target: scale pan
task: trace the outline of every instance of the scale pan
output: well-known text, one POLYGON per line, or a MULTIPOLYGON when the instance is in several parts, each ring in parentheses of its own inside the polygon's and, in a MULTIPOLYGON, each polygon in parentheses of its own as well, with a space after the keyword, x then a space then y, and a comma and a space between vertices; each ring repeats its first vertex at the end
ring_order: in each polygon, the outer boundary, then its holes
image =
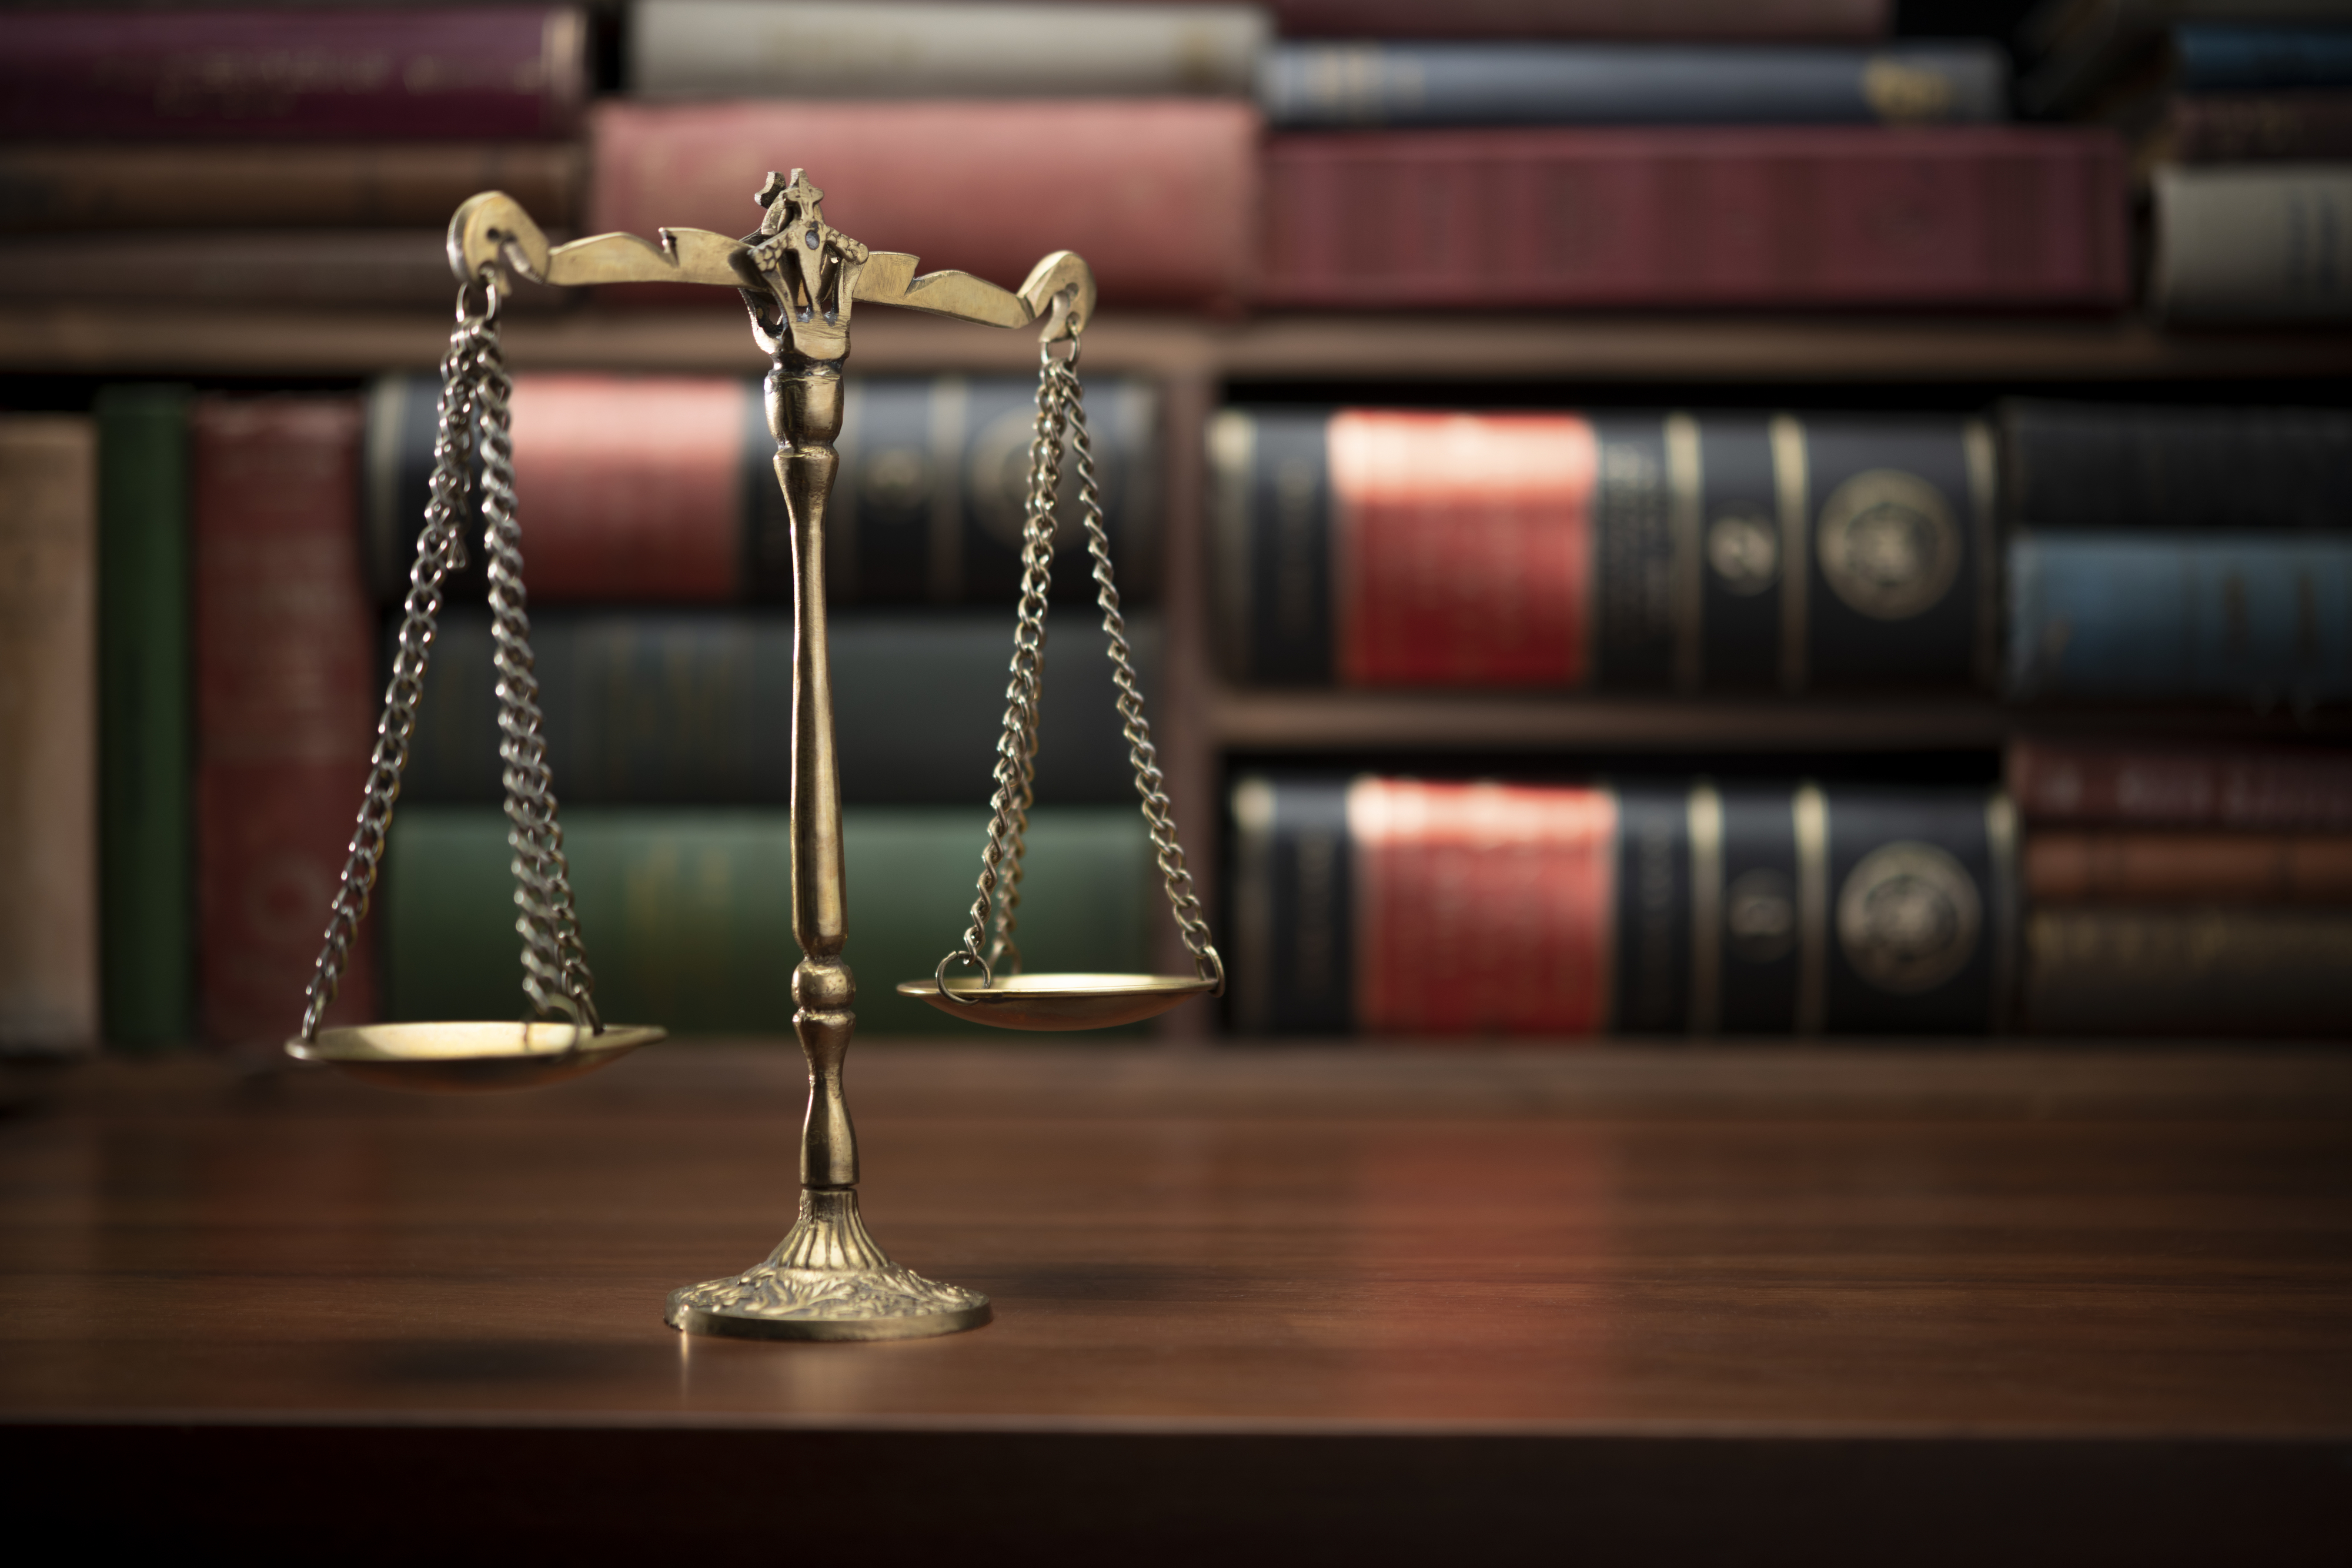
POLYGON ((1013 975, 984 987, 975 976, 950 980, 952 996, 942 996, 936 979, 909 980, 896 986, 898 993, 919 998, 948 1015, 983 1025, 1013 1030, 1065 1031, 1112 1027, 1159 1015, 1192 997, 1213 990, 1215 981, 1185 976, 1082 973, 1013 975))
POLYGON ((533 1087, 576 1076, 607 1065, 637 1048, 666 1039, 666 1030, 655 1027, 609 1025, 600 1033, 591 1033, 567 1022, 489 1021, 387 1023, 321 1030, 316 1041, 289 1040, 288 1053, 300 1060, 329 1063, 357 1078, 382 1086, 422 1092, 469 1092, 533 1087))

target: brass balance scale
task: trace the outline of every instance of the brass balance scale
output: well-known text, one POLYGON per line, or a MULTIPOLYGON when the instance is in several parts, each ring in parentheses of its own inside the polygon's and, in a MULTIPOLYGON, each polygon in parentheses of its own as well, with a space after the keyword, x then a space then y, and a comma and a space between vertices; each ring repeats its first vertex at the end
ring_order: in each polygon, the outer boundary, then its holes
POLYGON ((798 170, 766 179, 760 230, 739 240, 699 229, 661 229, 658 244, 617 232, 552 247, 519 204, 499 192, 473 196, 452 217, 447 247, 461 288, 440 398, 435 470, 365 795, 291 1054, 386 1086, 436 1091, 525 1087, 604 1067, 667 1031, 601 1019, 573 903, 536 699, 498 319, 509 272, 552 286, 683 281, 740 289, 754 339, 772 358, 764 402, 795 546, 792 832, 793 928, 803 956, 793 974, 793 1025, 810 1068, 799 1219, 769 1258, 748 1271, 672 1291, 667 1321, 685 1332, 740 1337, 859 1340, 924 1337, 981 1326, 992 1313, 985 1295, 929 1281, 894 1263, 868 1236, 858 1215, 856 1148, 842 1085, 856 991, 847 964, 843 852, 826 636, 824 512, 834 477, 853 306, 890 305, 1007 329, 1042 322, 1039 394, 1024 529, 1024 572, 989 831, 966 936, 929 977, 896 988, 966 1020, 1007 1029, 1069 1031, 1134 1022, 1223 987, 1224 977, 1179 845, 1129 650, 1100 507, 1076 362, 1097 289, 1085 261, 1066 250, 1044 258, 1016 292, 954 270, 917 277, 915 255, 873 251, 824 223, 821 192, 798 170), (369 901, 394 812, 447 573, 465 563, 462 517, 478 460, 493 620, 503 768, 525 991, 534 1018, 320 1029, 369 901), (1024 973, 1014 936, 1026 814, 1032 804, 1045 624, 1064 445, 1075 460, 1081 515, 1139 795, 1171 910, 1196 969, 1192 976, 1024 973))

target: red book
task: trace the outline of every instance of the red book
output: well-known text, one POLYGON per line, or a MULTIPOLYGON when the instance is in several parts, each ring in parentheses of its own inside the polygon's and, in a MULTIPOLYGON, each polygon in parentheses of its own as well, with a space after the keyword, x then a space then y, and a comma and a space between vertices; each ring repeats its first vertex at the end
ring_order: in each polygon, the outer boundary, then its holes
POLYGON ((1806 41, 1875 39, 1886 34, 1892 20, 1891 0, 1452 0, 1442 5, 1421 0, 1268 0, 1281 35, 1287 37, 1552 38, 1806 41))
POLYGON ((1601 789, 1430 782, 1364 777, 1349 786, 1346 820, 1355 848, 1355 1016, 1365 1032, 1416 1034, 1591 1034, 1610 1020, 1618 810, 1614 794, 1601 789))
MULTIPOLYGON (((666 107, 608 101, 594 110, 591 231, 624 230, 650 237, 658 227, 698 227, 738 235, 758 226, 756 194, 768 171, 800 166, 826 194, 823 214, 829 224, 875 249, 916 253, 924 271, 956 269, 1016 287, 1040 258, 1059 248, 1079 252, 1094 268, 1106 307, 1230 305, 1244 294, 1253 264, 1252 216, 1256 212, 1258 116, 1250 106, 1227 100, 1171 99, 1108 101, 761 101, 666 107)), ((726 290, 659 287, 612 290, 625 299, 691 294, 733 303, 726 290)))
POLYGON ((2043 821, 2267 830, 2352 830, 2352 751, 2279 748, 2186 748, 2024 740, 2011 746, 2007 763, 2009 790, 2023 817, 2043 821))
POLYGON ((1257 298, 1267 304, 1381 308, 1409 306, 2120 306, 2128 299, 2126 162, 2122 142, 2103 129, 1970 126, 1927 128, 1559 129, 1328 133, 1275 137, 1266 154, 1265 268, 1257 298))
POLYGON ((14 138, 174 141, 193 137, 245 141, 327 138, 432 140, 560 137, 572 133, 587 89, 584 17, 572 8, 493 7, 367 11, 11 11, 0 14, 0 134, 14 138))
MULTIPOLYGON (((348 398, 213 398, 199 401, 191 422, 194 590, 199 915, 198 988, 203 1030, 216 1040, 278 1040, 293 1033, 343 863, 371 755, 375 711, 374 615, 361 581, 357 516, 360 408, 348 398)), ((362 1022, 375 1015, 375 974, 370 945, 356 944, 330 1024, 362 1022)))

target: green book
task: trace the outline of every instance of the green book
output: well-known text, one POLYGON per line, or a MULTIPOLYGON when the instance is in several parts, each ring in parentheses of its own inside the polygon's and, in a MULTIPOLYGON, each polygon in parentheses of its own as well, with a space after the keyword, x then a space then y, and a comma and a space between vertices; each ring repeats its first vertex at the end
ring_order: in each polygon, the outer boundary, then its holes
POLYGON ((100 998, 103 1035, 115 1047, 150 1051, 194 1037, 194 892, 190 664, 188 389, 165 385, 122 385, 101 389, 94 405, 99 432, 99 533, 100 998))
MULTIPOLYGON (((599 1010, 610 1021, 664 1025, 675 1033, 788 1033, 793 1010, 789 978, 801 955, 791 933, 789 822, 783 810, 610 807, 563 811, 565 848, 599 1010)), ((524 1013, 505 816, 494 807, 416 806, 399 810, 393 828, 379 904, 389 1019, 404 1020, 509 1018, 524 1013)), ((894 992, 898 980, 928 977, 965 930, 988 820, 982 809, 872 807, 844 811, 849 938, 845 956, 856 978, 860 1034, 958 1034, 976 1039, 991 1033, 894 992)), ((1145 823, 1132 807, 1044 808, 1031 814, 1018 933, 1029 969, 1133 972, 1147 968, 1152 919, 1163 918, 1145 823)))

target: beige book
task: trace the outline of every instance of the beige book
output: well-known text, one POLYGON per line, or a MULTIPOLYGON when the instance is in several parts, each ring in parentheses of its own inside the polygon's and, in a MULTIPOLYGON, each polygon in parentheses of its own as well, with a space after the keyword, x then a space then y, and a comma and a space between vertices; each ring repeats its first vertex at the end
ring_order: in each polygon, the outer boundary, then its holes
POLYGON ((96 804, 96 438, 90 419, 61 416, 0 416, 0 1050, 57 1051, 86 1048, 96 1041, 99 1027, 96 804))

